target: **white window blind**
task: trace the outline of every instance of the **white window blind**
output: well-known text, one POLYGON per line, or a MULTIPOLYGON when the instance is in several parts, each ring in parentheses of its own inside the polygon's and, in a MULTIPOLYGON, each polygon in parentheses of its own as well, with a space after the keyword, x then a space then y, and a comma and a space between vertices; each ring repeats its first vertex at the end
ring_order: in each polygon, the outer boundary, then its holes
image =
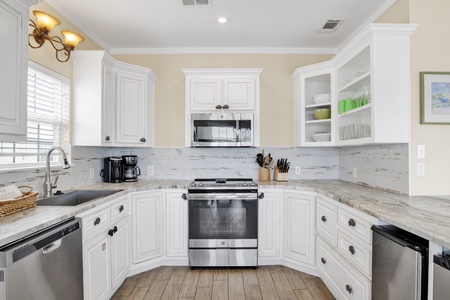
MULTIPOLYGON (((27 140, 23 143, 16 143, 0 142, 0 169, 39 166, 45 163, 45 155, 48 149, 56 145, 62 147, 70 156, 69 133, 69 118, 70 88, 69 79, 39 65, 30 61, 28 69, 27 108, 28 117, 27 128, 27 140)), ((57 150, 51 158, 53 163, 58 163, 61 158, 57 150)))

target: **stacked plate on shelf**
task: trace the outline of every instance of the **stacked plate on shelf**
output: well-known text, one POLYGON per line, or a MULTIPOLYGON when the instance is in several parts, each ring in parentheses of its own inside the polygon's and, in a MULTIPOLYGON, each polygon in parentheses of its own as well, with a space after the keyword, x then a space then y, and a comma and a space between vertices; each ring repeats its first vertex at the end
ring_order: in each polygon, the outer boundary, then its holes
POLYGON ((330 103, 330 94, 328 93, 324 93, 322 94, 314 95, 313 100, 315 104, 319 104, 330 103))

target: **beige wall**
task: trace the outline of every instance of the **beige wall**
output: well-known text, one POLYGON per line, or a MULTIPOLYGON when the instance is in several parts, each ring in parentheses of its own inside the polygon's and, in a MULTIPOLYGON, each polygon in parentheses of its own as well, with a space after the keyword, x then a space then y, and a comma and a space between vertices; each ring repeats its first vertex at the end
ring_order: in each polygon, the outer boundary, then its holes
POLYGON ((155 146, 161 147, 184 146, 185 98, 185 86, 184 75, 180 69, 187 68, 263 68, 260 81, 261 107, 261 146, 294 146, 293 115, 294 104, 293 81, 289 75, 298 67, 330 59, 331 55, 116 55, 115 58, 122 61, 151 68, 159 76, 155 86, 155 146))
POLYGON ((450 19, 449 15, 450 9, 450 0, 410 0, 410 23, 420 23, 419 27, 411 37, 411 83, 412 87, 411 110, 411 127, 412 131, 411 144, 411 195, 450 195, 450 151, 450 125, 420 125, 420 100, 419 71, 441 71, 450 72, 450 19), (419 161, 425 163, 425 177, 416 177, 416 165, 419 161), (418 144, 426 145, 426 159, 417 159, 417 148, 418 144))

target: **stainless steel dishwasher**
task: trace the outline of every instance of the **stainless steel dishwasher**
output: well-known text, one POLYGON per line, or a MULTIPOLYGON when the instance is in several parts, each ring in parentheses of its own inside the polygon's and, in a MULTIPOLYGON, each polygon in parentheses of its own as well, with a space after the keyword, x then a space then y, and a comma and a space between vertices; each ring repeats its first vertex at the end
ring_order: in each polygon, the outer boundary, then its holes
POLYGON ((433 259, 434 263, 433 274, 433 300, 448 300, 450 296, 450 254, 443 253, 439 255, 434 255, 433 259))
POLYGON ((62 299, 69 300, 83 299, 83 276, 81 219, 72 219, 46 229, 0 249, 0 299, 5 300, 43 300, 58 300, 62 299))
POLYGON ((428 291, 428 252, 429 242, 425 239, 403 230, 392 225, 385 225, 381 226, 372 226, 373 236, 372 278, 372 300, 426 300, 428 291))

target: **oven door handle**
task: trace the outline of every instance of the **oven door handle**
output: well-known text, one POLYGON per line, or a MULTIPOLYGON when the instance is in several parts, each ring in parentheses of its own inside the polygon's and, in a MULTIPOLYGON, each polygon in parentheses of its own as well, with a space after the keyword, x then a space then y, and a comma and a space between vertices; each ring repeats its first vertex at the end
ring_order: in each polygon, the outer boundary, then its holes
POLYGON ((258 197, 256 193, 213 193, 209 194, 209 193, 194 194, 190 193, 192 194, 188 194, 188 199, 191 200, 247 200, 245 201, 254 200, 258 200, 258 197))

